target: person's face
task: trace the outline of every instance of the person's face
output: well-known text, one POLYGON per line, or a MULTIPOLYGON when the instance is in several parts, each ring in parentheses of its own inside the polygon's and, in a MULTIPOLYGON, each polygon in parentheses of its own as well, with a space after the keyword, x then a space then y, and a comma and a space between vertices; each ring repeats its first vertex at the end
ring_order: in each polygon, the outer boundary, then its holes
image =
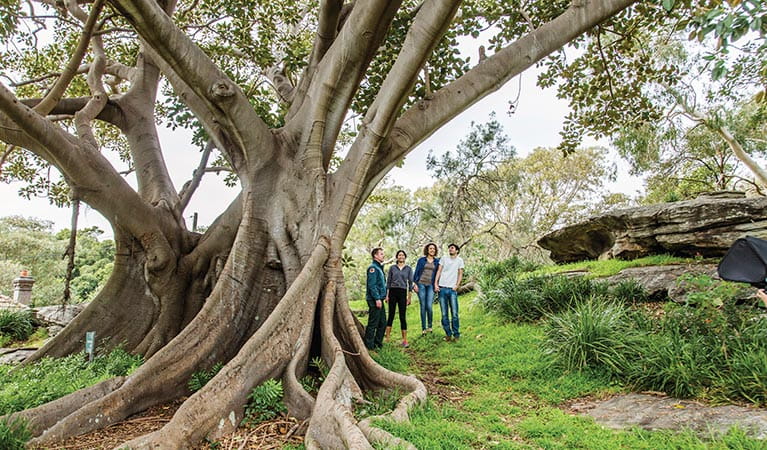
POLYGON ((432 245, 430 245, 427 251, 429 256, 433 256, 432 257, 436 255, 436 246, 432 245))
POLYGON ((379 251, 375 253, 374 258, 377 262, 382 263, 384 260, 385 255, 383 250, 379 250, 379 251))
POLYGON ((450 246, 448 249, 449 255, 451 256, 455 256, 458 252, 457 248, 453 246, 450 246))
POLYGON ((396 256, 396 259, 398 263, 404 263, 406 258, 404 253, 402 252, 398 252, 396 256))

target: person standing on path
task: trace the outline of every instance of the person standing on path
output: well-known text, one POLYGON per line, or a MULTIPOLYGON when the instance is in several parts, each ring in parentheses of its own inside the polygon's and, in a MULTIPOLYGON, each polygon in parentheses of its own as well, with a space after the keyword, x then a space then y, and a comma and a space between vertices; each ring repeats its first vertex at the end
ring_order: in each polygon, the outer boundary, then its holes
POLYGON ((446 334, 445 341, 456 341, 460 338, 459 323, 459 313, 457 291, 462 279, 464 267, 464 263, 462 259, 458 254, 461 248, 456 244, 450 244, 448 248, 449 257, 443 257, 436 275, 435 289, 438 293, 441 312, 442 317, 441 322, 446 334), (449 312, 451 319, 447 316, 449 312))
POLYGON ((433 313, 433 307, 436 284, 436 275, 440 265, 440 261, 437 257, 439 251, 435 243, 429 243, 424 247, 423 256, 417 262, 413 280, 415 284, 413 288, 419 298, 421 323, 422 327, 422 334, 424 334, 432 332, 433 313))
POLYGON ((383 346, 383 340, 386 323, 386 312, 384 304, 384 300, 386 297, 386 282, 383 268, 384 252, 382 248, 378 247, 372 250, 371 255, 373 260, 367 270, 366 291, 366 299, 369 307, 368 322, 365 332, 364 342, 367 348, 371 350, 377 350, 383 346))
POLYGON ((386 341, 389 340, 395 314, 395 310, 399 307, 399 316, 402 338, 402 346, 406 348, 410 346, 407 340, 407 331, 406 308, 411 302, 411 293, 413 286, 413 275, 412 268, 406 264, 407 253, 403 250, 398 250, 396 254, 396 264, 392 265, 389 270, 387 282, 387 292, 386 303, 389 303, 389 311, 385 336, 386 341))

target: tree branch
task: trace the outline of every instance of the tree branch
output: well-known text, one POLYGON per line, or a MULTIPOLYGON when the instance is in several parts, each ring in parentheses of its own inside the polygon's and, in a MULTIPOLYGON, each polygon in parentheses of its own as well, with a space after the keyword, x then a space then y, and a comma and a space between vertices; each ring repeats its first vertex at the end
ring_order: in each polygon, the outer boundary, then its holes
POLYGON ((698 111, 677 91, 668 85, 662 85, 670 95, 672 95, 677 103, 685 112, 689 118, 702 124, 721 137, 727 144, 734 154, 755 176, 762 185, 767 186, 767 172, 746 152, 742 146, 726 127, 713 121, 702 113, 698 111))
POLYGON ((383 39, 402 0, 369 0, 358 1, 337 37, 318 66, 317 71, 305 97, 312 100, 301 105, 302 112, 298 112, 293 122, 303 129, 301 133, 309 168, 325 170, 329 163, 345 115, 367 67, 383 39))
POLYGON ((134 27, 144 41, 146 46, 152 49, 152 58, 169 77, 172 73, 177 82, 182 80, 185 90, 197 97, 197 102, 190 105, 214 138, 219 149, 224 152, 239 152, 230 156, 237 170, 245 169, 244 165, 254 168, 271 157, 273 146, 263 144, 272 141, 272 135, 267 126, 255 112, 241 89, 219 69, 207 55, 177 27, 157 3, 152 0, 112 0, 111 2, 134 27), (221 138, 221 132, 225 133, 228 143, 221 138), (210 121, 210 115, 216 118, 210 121))
POLYGON ((478 101, 501 87, 510 79, 585 32, 633 4, 637 0, 588 0, 572 6, 564 13, 484 60, 455 81, 435 92, 432 100, 422 102, 410 108, 398 119, 383 145, 383 151, 375 158, 375 171, 370 174, 368 182, 374 185, 403 157, 436 130, 478 101))
POLYGON ((81 62, 89 45, 96 24, 96 20, 103 6, 103 0, 95 0, 93 7, 85 22, 85 26, 78 45, 64 70, 57 80, 54 85, 39 104, 35 106, 35 110, 42 115, 47 115, 59 101, 77 72, 81 62))
POLYGON ((192 179, 185 183, 179 195, 180 199, 178 205, 178 210, 179 214, 182 214, 191 199, 191 198, 198 187, 203 176, 206 171, 207 162, 212 151, 215 147, 214 141, 209 141, 204 150, 197 168, 193 172, 192 179))
POLYGON ((310 85, 319 63, 325 55, 336 37, 341 13, 344 7, 343 0, 321 0, 320 5, 317 34, 316 33, 308 66, 304 71, 296 88, 297 96, 301 100, 292 104, 287 116, 288 119, 295 115, 301 105, 299 101, 303 100, 306 91, 310 85))

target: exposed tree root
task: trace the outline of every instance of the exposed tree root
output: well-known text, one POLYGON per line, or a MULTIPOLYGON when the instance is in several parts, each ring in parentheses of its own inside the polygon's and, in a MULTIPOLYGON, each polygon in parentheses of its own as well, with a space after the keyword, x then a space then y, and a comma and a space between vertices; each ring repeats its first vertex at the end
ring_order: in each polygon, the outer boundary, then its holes
POLYGON ((19 418, 25 419, 29 430, 33 435, 39 435, 46 429, 50 427, 82 406, 103 397, 112 392, 121 386, 125 380, 125 377, 116 377, 101 382, 89 387, 80 390, 40 406, 6 416, 0 417, 0 421, 10 418, 12 420, 19 418))
POLYGON ((352 399, 363 399, 359 382, 364 381, 367 385, 408 391, 391 414, 375 418, 392 418, 398 421, 408 420, 408 411, 412 406, 425 400, 426 390, 422 383, 414 377, 401 375, 387 370, 376 363, 368 354, 348 305, 344 286, 341 281, 333 295, 328 295, 323 299, 321 325, 323 332, 323 356, 333 362, 331 369, 317 396, 315 407, 306 437, 307 448, 371 448, 371 442, 412 447, 409 443, 371 425, 372 417, 357 423, 352 411, 352 399), (351 350, 345 350, 341 342, 347 342, 351 350), (358 376, 354 376, 350 367, 357 368, 358 376), (340 339, 334 334, 333 329, 338 331, 340 339))
POLYGON ((280 302, 264 323, 242 348, 238 354, 202 389, 185 401, 168 424, 157 431, 124 444, 131 448, 158 448, 177 449, 188 448, 206 437, 216 438, 234 431, 243 419, 246 399, 252 387, 268 379, 278 377, 283 374, 291 359, 290 355, 304 353, 305 341, 301 339, 314 317, 314 307, 321 283, 320 270, 327 257, 329 244, 326 238, 321 238, 303 269, 280 302))
POLYGON ((119 389, 77 410, 47 430, 31 443, 37 445, 53 443, 70 436, 80 434, 112 424, 154 405, 172 400, 186 392, 186 382, 194 371, 202 367, 208 367, 217 361, 228 361, 240 346, 241 330, 246 330, 255 313, 257 301, 253 301, 250 294, 263 292, 256 288, 262 280, 265 253, 264 248, 268 238, 265 232, 266 225, 251 216, 242 226, 232 251, 233 257, 229 260, 222 276, 200 314, 172 341, 131 375, 119 389), (219 326, 222 322, 231 326, 219 326))

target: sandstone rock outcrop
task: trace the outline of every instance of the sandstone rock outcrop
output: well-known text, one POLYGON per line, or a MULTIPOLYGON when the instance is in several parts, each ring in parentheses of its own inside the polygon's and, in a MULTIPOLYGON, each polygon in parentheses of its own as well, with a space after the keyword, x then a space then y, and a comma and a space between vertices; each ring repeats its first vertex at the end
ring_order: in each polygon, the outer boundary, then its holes
POLYGON ((550 257, 557 262, 570 262, 592 259, 607 259, 611 258, 632 259, 653 254, 668 254, 690 257, 694 256, 713 257, 722 256, 736 239, 749 235, 760 237, 767 236, 767 197, 745 198, 742 194, 730 193, 726 195, 703 195, 693 200, 614 210, 579 223, 551 232, 538 240, 538 244, 551 252, 550 257))

